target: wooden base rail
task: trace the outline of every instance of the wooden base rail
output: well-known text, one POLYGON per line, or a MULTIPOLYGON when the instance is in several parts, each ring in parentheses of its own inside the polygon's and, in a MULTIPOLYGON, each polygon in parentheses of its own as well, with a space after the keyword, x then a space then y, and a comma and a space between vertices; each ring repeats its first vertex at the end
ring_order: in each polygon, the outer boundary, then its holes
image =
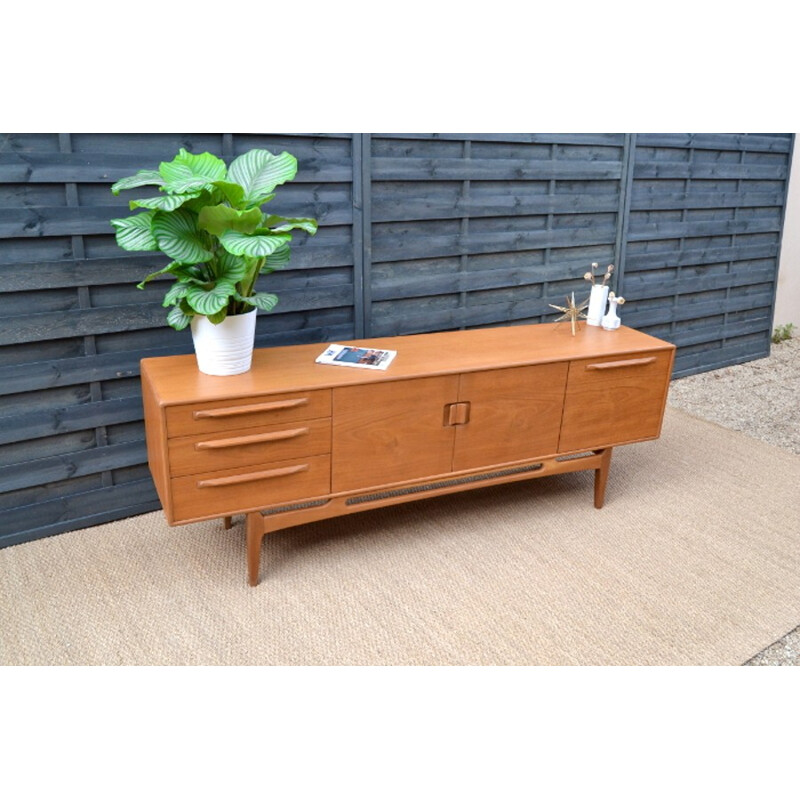
MULTIPOLYGON (((260 567, 263 538, 270 533, 316 521, 406 502, 414 495, 414 499, 429 498, 476 488, 594 469, 594 505, 598 510, 603 506, 613 447, 595 452, 570 456, 556 456, 540 460, 527 465, 516 465, 487 474, 474 474, 452 477, 436 476, 423 482, 384 487, 377 490, 311 499, 294 507, 290 506, 283 510, 264 509, 246 514, 246 531, 248 578, 250 586, 257 586, 260 579, 260 567)), ((224 517, 224 529, 232 528, 232 517, 224 517)))

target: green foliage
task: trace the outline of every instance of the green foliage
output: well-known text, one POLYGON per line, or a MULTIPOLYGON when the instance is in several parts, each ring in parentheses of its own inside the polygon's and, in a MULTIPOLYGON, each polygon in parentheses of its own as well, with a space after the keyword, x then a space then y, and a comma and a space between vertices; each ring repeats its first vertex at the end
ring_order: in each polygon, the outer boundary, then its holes
POLYGON ((189 325, 194 315, 204 315, 216 325, 229 315, 246 313, 254 308, 270 312, 278 301, 277 295, 255 291, 257 275, 270 273, 285 266, 290 258, 291 231, 297 228, 313 236, 317 230, 317 221, 310 218, 287 218, 263 212, 261 207, 273 199, 275 187, 294 179, 297 169, 296 158, 286 151, 276 156, 266 150, 254 149, 234 159, 228 167, 222 159, 208 153, 194 155, 182 148, 172 162, 162 162, 156 170, 141 170, 135 175, 116 182, 111 188, 112 193, 147 186, 157 186, 159 194, 154 197, 130 201, 130 210, 145 209, 135 215, 110 221, 115 230, 118 246, 129 251, 159 251, 172 260, 167 266, 146 276, 137 288, 158 277, 170 276, 176 281, 165 294, 163 305, 170 308, 166 321, 178 331, 189 325))
POLYGON ((796 326, 792 323, 787 323, 787 324, 776 327, 772 336, 772 343, 778 344, 784 341, 792 338, 793 332, 796 326))

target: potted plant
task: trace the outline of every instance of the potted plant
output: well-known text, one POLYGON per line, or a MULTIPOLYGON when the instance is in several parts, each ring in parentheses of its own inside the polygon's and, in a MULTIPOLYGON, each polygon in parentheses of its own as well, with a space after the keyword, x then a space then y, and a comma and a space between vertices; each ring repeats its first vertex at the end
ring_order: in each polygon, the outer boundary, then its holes
POLYGON ((282 268, 288 263, 293 228, 316 234, 317 221, 310 218, 287 218, 263 212, 262 206, 275 197, 274 188, 296 177, 297 159, 286 151, 277 156, 264 149, 254 149, 236 158, 227 167, 223 160, 207 152, 195 155, 182 148, 171 162, 162 162, 156 170, 140 170, 137 174, 116 182, 111 188, 112 193, 144 186, 158 186, 158 195, 129 202, 130 210, 143 209, 139 214, 112 220, 118 245, 127 251, 159 251, 172 260, 167 266, 146 276, 138 288, 160 275, 169 275, 176 279, 164 296, 163 307, 172 307, 167 316, 167 323, 177 331, 191 326, 199 370, 212 375, 236 374, 250 370, 257 310, 271 311, 279 300, 275 294, 256 291, 257 276, 282 268))

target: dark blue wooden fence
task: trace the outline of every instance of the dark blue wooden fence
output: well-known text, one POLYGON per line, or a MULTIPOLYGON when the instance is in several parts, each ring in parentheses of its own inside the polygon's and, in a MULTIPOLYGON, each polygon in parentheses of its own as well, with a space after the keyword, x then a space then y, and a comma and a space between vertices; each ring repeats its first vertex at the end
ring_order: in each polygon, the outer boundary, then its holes
POLYGON ((561 303, 566 293, 587 294, 582 276, 592 261, 619 266, 613 287, 627 299, 622 321, 677 344, 676 376, 765 356, 769 348, 780 241, 793 136, 785 134, 0 134, 0 512, 0 547, 158 508, 145 460, 138 362, 144 356, 191 351, 188 331, 178 335, 164 324, 163 283, 136 290, 139 278, 165 263, 157 257, 120 251, 107 220, 127 214, 127 197, 113 197, 108 189, 115 180, 172 157, 180 147, 230 158, 254 147, 292 151, 301 165, 296 181, 279 189, 275 212, 319 219, 319 234, 297 242, 290 268, 264 279, 281 300, 275 312, 258 317, 257 346, 552 320, 551 302, 561 303))

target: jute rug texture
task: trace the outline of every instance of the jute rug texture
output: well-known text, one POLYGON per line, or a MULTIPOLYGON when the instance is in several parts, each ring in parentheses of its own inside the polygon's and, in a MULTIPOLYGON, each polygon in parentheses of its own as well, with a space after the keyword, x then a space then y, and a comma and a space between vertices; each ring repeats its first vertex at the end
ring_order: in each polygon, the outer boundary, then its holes
POLYGON ((265 538, 260 586, 247 586, 243 522, 226 532, 218 520, 170 529, 159 512, 0 550, 0 664, 13 665, 736 665, 744 662, 796 626, 800 613, 800 457, 673 409, 668 409, 662 439, 616 449, 603 510, 592 508, 592 472, 546 478, 415 502, 290 529, 265 538))

